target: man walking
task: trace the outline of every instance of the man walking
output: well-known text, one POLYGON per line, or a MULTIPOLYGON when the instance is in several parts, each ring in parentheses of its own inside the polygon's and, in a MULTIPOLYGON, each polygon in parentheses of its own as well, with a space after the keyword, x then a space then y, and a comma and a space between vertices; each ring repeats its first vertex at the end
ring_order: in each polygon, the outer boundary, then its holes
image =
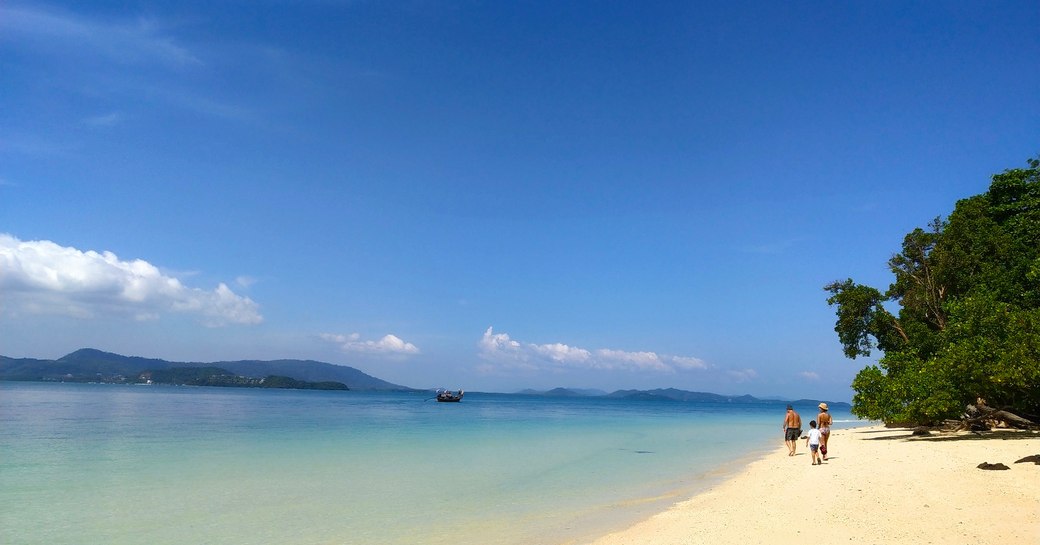
POLYGON ((793 409, 792 405, 787 405, 787 411, 783 425, 783 429, 785 434, 785 441, 789 451, 789 456, 795 456, 797 444, 801 431, 801 422, 799 414, 793 409))

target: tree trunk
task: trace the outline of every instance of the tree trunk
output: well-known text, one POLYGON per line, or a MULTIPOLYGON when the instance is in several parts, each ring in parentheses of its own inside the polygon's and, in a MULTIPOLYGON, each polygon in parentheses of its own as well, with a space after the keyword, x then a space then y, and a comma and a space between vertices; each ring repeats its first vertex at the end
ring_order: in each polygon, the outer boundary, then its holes
POLYGON ((960 429, 976 429, 982 423, 990 428, 995 427, 1011 427, 1019 429, 1036 429, 1040 428, 1037 423, 1008 411, 991 408, 985 404, 984 400, 979 399, 975 405, 967 405, 964 417, 961 421, 960 429))

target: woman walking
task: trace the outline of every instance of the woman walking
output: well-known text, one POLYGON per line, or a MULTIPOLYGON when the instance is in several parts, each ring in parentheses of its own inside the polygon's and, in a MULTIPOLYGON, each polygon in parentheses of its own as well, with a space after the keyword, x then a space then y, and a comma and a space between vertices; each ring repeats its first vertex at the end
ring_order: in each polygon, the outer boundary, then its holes
POLYGON ((828 443, 831 427, 833 420, 828 411, 828 406, 825 402, 821 402, 819 405, 820 412, 817 417, 816 420, 818 424, 821 437, 820 444, 820 452, 823 460, 827 460, 828 454, 828 443))

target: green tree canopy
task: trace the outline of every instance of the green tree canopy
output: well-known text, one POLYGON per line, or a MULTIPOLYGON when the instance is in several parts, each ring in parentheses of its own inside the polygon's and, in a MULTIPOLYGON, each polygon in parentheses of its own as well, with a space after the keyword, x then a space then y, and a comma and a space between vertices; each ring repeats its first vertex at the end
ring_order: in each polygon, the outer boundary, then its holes
POLYGON ((1032 159, 1024 169, 1010 169, 994 176, 987 193, 960 200, 947 219, 936 218, 926 229, 916 229, 905 236, 901 250, 887 262, 895 278, 885 292, 847 280, 834 282, 823 288, 831 294, 827 302, 836 308, 836 331, 847 357, 869 356, 874 349, 884 352, 877 365, 867 366, 854 379, 853 413, 862 417, 900 423, 931 423, 960 415, 966 405, 982 397, 989 405, 1034 418, 1040 413, 1040 159, 1032 159))

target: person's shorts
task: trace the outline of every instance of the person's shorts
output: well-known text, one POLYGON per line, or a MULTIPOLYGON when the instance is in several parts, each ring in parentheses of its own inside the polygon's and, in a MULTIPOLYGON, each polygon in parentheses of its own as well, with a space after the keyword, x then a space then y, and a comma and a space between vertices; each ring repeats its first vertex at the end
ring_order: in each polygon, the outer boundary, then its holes
POLYGON ((786 428, 785 439, 788 441, 794 441, 799 439, 800 432, 800 428, 786 428))
POLYGON ((809 446, 811 451, 814 452, 815 452, 819 449, 820 445, 818 444, 810 444, 809 446))

